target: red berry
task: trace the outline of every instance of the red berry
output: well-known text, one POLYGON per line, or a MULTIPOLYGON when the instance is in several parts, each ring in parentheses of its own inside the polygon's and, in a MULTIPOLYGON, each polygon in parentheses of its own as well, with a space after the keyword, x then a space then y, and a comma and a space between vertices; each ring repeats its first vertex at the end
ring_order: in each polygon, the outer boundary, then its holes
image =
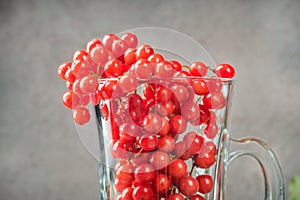
POLYGON ((175 134, 179 134, 184 132, 186 130, 187 124, 186 120, 180 115, 175 115, 171 117, 169 123, 170 121, 170 131, 175 134))
POLYGON ((185 200, 185 199, 181 194, 175 193, 173 194, 172 194, 166 197, 166 200, 185 200))
POLYGON ((83 125, 87 123, 88 122, 89 122, 91 115, 90 117, 90 113, 88 109, 84 107, 79 107, 75 109, 73 113, 73 118, 76 123, 80 125, 83 125))
POLYGON ((205 200, 205 198, 198 194, 196 194, 192 196, 188 199, 191 200, 205 200))
POLYGON ((186 121, 194 121, 199 119, 200 115, 200 110, 198 105, 193 101, 189 102, 188 102, 183 105, 182 111, 182 115, 186 121))
POLYGON ((127 49, 125 53, 124 52, 124 57, 125 65, 126 63, 129 67, 130 66, 136 62, 136 58, 135 55, 136 49, 127 49))
POLYGON ((84 60, 88 55, 88 53, 84 50, 77 50, 79 51, 75 51, 73 55, 73 61, 80 60, 84 60))
POLYGON ((102 40, 102 44, 103 43, 107 50, 112 51, 112 45, 114 41, 119 39, 118 36, 117 36, 114 34, 108 34, 104 35, 104 36, 102 40))
POLYGON ((173 69, 179 72, 183 71, 182 70, 182 65, 177 61, 173 60, 169 62, 171 63, 173 69))
POLYGON ((212 190, 213 184, 213 178, 209 175, 203 174, 205 175, 200 175, 196 177, 197 180, 199 184, 199 192, 203 194, 207 194, 208 193, 212 190))
POLYGON ((124 55, 125 52, 128 48, 128 46, 126 42, 120 39, 116 40, 115 40, 112 45, 112 51, 113 55, 117 58, 124 55))
POLYGON ((159 149, 166 152, 172 152, 175 146, 175 144, 174 140, 171 136, 165 135, 167 136, 160 137, 158 140, 158 149, 159 149))
POLYGON ((163 119, 162 117, 158 115, 153 113, 150 113, 146 115, 143 120, 143 125, 144 129, 148 132, 155 133, 157 133, 162 129, 163 125, 163 119))
POLYGON ((71 68, 72 63, 70 62, 66 62, 64 63, 63 63, 59 66, 57 72, 58 70, 58 74, 61 79, 66 80, 65 75, 66 71, 71 68))
POLYGON ((159 63, 163 61, 164 61, 164 59, 162 55, 158 54, 153 54, 148 57, 148 61, 151 63, 159 63))
POLYGON ((138 186, 136 187, 135 187, 133 191, 132 196, 134 200, 152 200, 154 195, 152 188, 148 186, 138 186))
POLYGON ((198 181, 194 178, 190 176, 188 176, 183 178, 182 178, 179 185, 179 189, 181 193, 187 196, 191 196, 197 193, 199 189, 199 185, 198 181))
POLYGON ((153 180, 153 179, 155 176, 155 170, 152 166, 152 165, 145 163, 141 164, 139 164, 136 168, 134 172, 134 176, 136 181, 141 182, 145 182, 153 180))
POLYGON ((92 75, 88 75, 88 76, 83 77, 80 82, 80 91, 84 93, 85 94, 93 93, 96 92, 96 91, 98 87, 98 81, 96 76, 92 75))
POLYGON ((195 62, 191 64, 189 70, 191 75, 194 76, 198 76, 202 77, 206 75, 208 70, 207 66, 204 63, 200 62, 195 62))
POLYGON ((198 154, 193 158, 196 165, 201 168, 208 168, 213 165, 216 161, 216 148, 215 144, 211 142, 207 142, 198 154))
POLYGON ((155 75, 160 78, 169 78, 173 76, 175 72, 175 71, 172 66, 168 61, 163 61, 161 62, 156 64, 156 71, 155 75))
POLYGON ((213 122, 214 123, 209 123, 204 130, 204 134, 205 134, 207 138, 212 139, 216 137, 214 136, 216 136, 218 132, 218 128, 217 124, 213 122))
POLYGON ((192 154, 196 154, 199 153, 201 149, 204 142, 204 138, 200 135, 195 132, 188 132, 190 133, 186 133, 188 134, 184 136, 184 141, 186 141, 187 147, 187 151, 192 154))
POLYGON ((153 187, 156 192, 161 193, 166 193, 169 189, 171 185, 171 181, 170 179, 167 175, 159 173, 160 174, 157 174, 153 180, 153 187))
POLYGON ((98 46, 102 46, 103 45, 101 41, 97 39, 93 39, 87 43, 86 48, 87 53, 90 53, 92 50, 93 49, 98 46))
POLYGON ((153 153, 150 159, 150 164, 157 170, 162 169, 168 166, 169 162, 170 162, 170 158, 168 154, 162 151, 157 151, 153 153))
POLYGON ((150 135, 152 136, 145 136, 141 137, 140 141, 139 139, 139 144, 143 150, 147 151, 151 151, 155 149, 156 149, 156 148, 158 144, 158 140, 156 136, 154 135, 150 135))
POLYGON ((191 84, 195 93, 195 94, 200 95, 204 95, 210 92, 209 91, 209 90, 207 85, 205 81, 200 79, 192 79, 191 82, 191 84))
POLYGON ((229 64, 219 64, 216 69, 215 71, 216 75, 217 76, 221 78, 233 78, 235 74, 235 71, 233 67, 229 64))
POLYGON ((146 59, 142 58, 138 60, 137 59, 136 63, 135 63, 133 68, 135 73, 138 77, 144 79, 142 78, 147 78, 153 74, 153 65, 146 59))
POLYGON ((119 80, 119 87, 126 93, 136 90, 136 89, 138 86, 138 81, 136 77, 134 75, 130 74, 126 74, 122 76, 119 80))
POLYGON ((133 190, 133 188, 129 187, 127 188, 126 188, 122 191, 121 196, 121 200, 133 200, 132 196, 133 190))
POLYGON ((144 44, 142 45, 137 49, 136 54, 136 58, 138 59, 143 58, 147 59, 148 57, 154 53, 154 52, 153 48, 149 45, 148 44, 144 44))
POLYGON ((115 188, 118 192, 122 192, 124 190, 129 187, 131 187, 132 182, 130 182, 118 179, 117 177, 114 181, 114 184, 115 188))
POLYGON ((73 92, 69 90, 70 91, 65 92, 62 97, 62 101, 65 106, 70 109, 72 109, 78 106, 80 101, 80 97, 79 99, 78 95, 74 94, 74 92, 73 92))
POLYGON ((176 178, 176 179, 184 177, 187 173, 187 166, 185 162, 181 159, 174 159, 176 160, 172 160, 171 164, 168 167, 168 173, 172 178, 176 178))
POLYGON ((71 69, 67 69, 66 73, 65 74, 65 79, 70 82, 73 83, 76 79, 76 77, 73 73, 71 69))
POLYGON ((117 77, 122 75, 123 73, 123 68, 125 67, 124 64, 120 61, 116 59, 114 60, 108 61, 105 66, 104 71, 105 75, 108 77, 117 77))
POLYGON ((216 109, 218 110, 224 108, 226 104, 226 100, 222 92, 217 92, 219 93, 213 92, 204 96, 203 100, 203 104, 206 108, 211 109, 216 109))
POLYGON ((90 56, 94 63, 98 64, 96 65, 103 64, 108 61, 108 53, 104 46, 101 44, 102 45, 98 45, 91 50, 90 55, 90 56))
POLYGON ((127 33, 123 35, 121 39, 125 41, 127 44, 129 48, 136 48, 137 44, 138 44, 138 40, 136 35, 133 33, 127 33))

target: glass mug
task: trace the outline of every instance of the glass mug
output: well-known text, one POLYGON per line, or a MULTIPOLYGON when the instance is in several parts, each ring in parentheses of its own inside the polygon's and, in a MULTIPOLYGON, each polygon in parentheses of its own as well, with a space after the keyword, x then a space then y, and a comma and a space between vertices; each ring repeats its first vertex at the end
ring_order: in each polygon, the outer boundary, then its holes
MULTIPOLYGON (((99 164, 100 178, 101 199, 131 199, 121 197, 127 194, 134 195, 139 199, 139 195, 144 197, 140 199, 181 199, 175 195, 187 198, 196 197, 209 200, 225 199, 225 188, 226 171, 229 163, 236 158, 247 155, 256 159, 262 168, 265 184, 265 199, 284 199, 284 187, 281 169, 272 150, 262 141, 252 138, 246 138, 239 140, 230 138, 228 131, 228 124, 233 86, 233 80, 229 79, 194 77, 161 79, 151 78, 139 81, 139 88, 131 94, 122 95, 115 91, 111 99, 101 101, 99 105, 95 107, 98 128, 100 147, 100 160, 99 164), (207 86, 210 99, 203 97, 202 93, 193 88, 195 82, 201 82, 207 86), (174 112, 170 111, 167 106, 163 107, 169 99, 176 104, 174 112), (237 143, 241 147, 236 151, 230 152, 230 143, 237 143), (149 91, 154 93, 148 107, 140 103, 150 98, 149 91), (165 95, 167 90, 172 96, 165 95), (181 173, 183 164, 185 173, 181 173), (141 122, 142 115, 145 119, 141 122), (163 125, 166 120, 168 125, 163 125), (183 90, 182 94, 179 90, 183 90)), ((117 80, 101 80, 103 84, 117 80)))
MULTIPOLYGON (((253 138, 246 138, 239 140, 233 139, 229 136, 228 129, 229 116, 232 99, 233 80, 213 77, 178 77, 160 79, 153 77, 139 80, 138 88, 132 92, 125 94, 116 89, 111 92, 106 100, 101 100, 99 104, 88 108, 95 113, 89 124, 85 126, 77 126, 77 131, 82 142, 86 148, 99 162, 100 184, 100 196, 102 200, 145 200, 149 199, 162 200, 186 199, 197 200, 224 200, 226 196, 226 172, 229 163, 236 158, 247 155, 256 159, 260 165, 264 175, 265 199, 284 199, 284 186, 281 169, 273 152, 264 142, 253 138), (236 143, 240 149, 230 153, 230 143, 236 143)), ((125 31, 135 33, 139 40, 139 45, 146 43, 151 45, 156 53, 160 53, 167 60, 178 60, 181 64, 189 66, 192 62, 200 60, 209 66, 217 66, 205 49, 193 39, 177 31, 161 28, 146 27, 125 31)), ((113 86, 117 79, 100 79, 101 86, 108 85, 113 86)))

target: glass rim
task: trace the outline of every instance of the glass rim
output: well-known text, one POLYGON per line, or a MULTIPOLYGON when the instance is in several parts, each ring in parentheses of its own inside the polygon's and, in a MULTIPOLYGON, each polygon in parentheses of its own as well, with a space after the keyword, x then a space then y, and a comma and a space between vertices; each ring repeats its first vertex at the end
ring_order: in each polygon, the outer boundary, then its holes
MULTIPOLYGON (((206 81, 217 80, 221 81, 223 83, 231 83, 235 81, 235 78, 223 78, 212 76, 214 77, 209 77, 193 76, 173 77, 165 78, 161 78, 153 76, 152 76, 148 78, 138 78, 137 77, 138 81, 144 82, 156 80, 157 81, 180 80, 185 80, 198 79, 206 81)), ((98 82, 107 81, 116 81, 120 79, 121 77, 121 76, 119 77, 102 78, 98 78, 98 82)))

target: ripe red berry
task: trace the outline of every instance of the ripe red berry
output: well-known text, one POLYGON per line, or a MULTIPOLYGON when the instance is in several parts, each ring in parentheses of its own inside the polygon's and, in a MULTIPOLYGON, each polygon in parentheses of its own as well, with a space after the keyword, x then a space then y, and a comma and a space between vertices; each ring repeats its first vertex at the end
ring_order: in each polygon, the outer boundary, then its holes
POLYGON ((119 80, 119 87, 126 93, 136 90, 136 89, 138 86, 138 81, 136 77, 134 75, 130 74, 126 74, 122 76, 119 80))
POLYGON ((216 69, 215 72, 217 77, 224 78, 233 78, 235 74, 235 69, 229 64, 219 64, 216 69))
POLYGON ((170 131, 175 134, 179 134, 184 132, 186 130, 187 124, 186 120, 180 115, 175 115, 171 117, 169 123, 170 121, 170 131))
POLYGON ((136 181, 141 182, 145 182, 153 180, 153 179, 155 176, 155 170, 152 165, 145 163, 141 164, 139 164, 136 168, 134 172, 134 176, 136 181))
POLYGON ((199 185, 198 181, 194 178, 190 176, 188 176, 183 178, 182 178, 180 182, 179 189, 181 193, 187 196, 191 196, 197 193, 199 189, 199 185))
POLYGON ((170 179, 167 175, 159 173, 160 174, 157 174, 153 180, 153 187, 156 192, 161 193, 166 193, 169 189, 171 185, 171 181, 170 179))
POLYGON ((205 198, 198 194, 196 194, 192 196, 188 199, 191 200, 205 200, 205 198))
POLYGON ((158 54, 153 54, 148 57, 148 61, 151 63, 159 63, 163 61, 164 61, 164 59, 162 55, 158 54))
POLYGON ((163 169, 164 168, 168 166, 170 161, 170 158, 168 154, 162 151, 158 151, 154 152, 150 158, 150 164, 157 170, 163 169))
POLYGON ((84 50, 78 50, 74 52, 73 57, 73 61, 80 60, 84 60, 88 55, 88 53, 84 50))
POLYGON ((107 50, 112 51, 112 46, 113 42, 119 39, 118 36, 117 36, 114 34, 108 34, 104 35, 104 36, 102 40, 102 44, 103 43, 107 50))
POLYGON ((137 49, 136 54, 136 58, 138 59, 143 58, 147 59, 148 57, 154 53, 154 52, 153 48, 149 45, 148 44, 144 44, 142 45, 137 49))
POLYGON ((191 64, 189 70, 191 75, 194 76, 198 76, 202 77, 206 75, 208 70, 207 66, 204 63, 200 62, 195 62, 191 64))
POLYGON ((187 164, 181 159, 174 159, 176 160, 172 160, 171 164, 168 167, 168 174, 173 178, 178 178, 176 179, 184 177, 187 173, 187 164))
POLYGON ((166 200, 185 200, 185 199, 181 194, 175 193, 173 194, 172 194, 166 197, 166 200))
POLYGON ((79 104, 80 103, 80 99, 78 95, 77 95, 72 91, 68 90, 70 91, 65 92, 62 97, 62 101, 65 106, 70 109, 76 108, 79 104))
POLYGON ((124 54, 124 59, 125 65, 126 63, 129 67, 130 66, 136 62, 137 61, 135 55, 136 49, 127 49, 125 53, 124 54))
POLYGON ((172 152, 175 146, 175 144, 174 140, 171 136, 165 135, 167 136, 160 137, 158 140, 158 149, 159 149, 166 152, 172 152))
POLYGON ((108 77, 117 77, 122 75, 124 71, 123 72, 124 64, 119 60, 115 59, 115 60, 108 61, 105 66, 104 71, 105 75, 108 77))
POLYGON ((141 137, 140 141, 139 139, 139 144, 142 149, 146 151, 151 151, 157 148, 158 144, 158 140, 156 136, 157 135, 153 135, 149 136, 145 136, 141 137))
POLYGON ((99 46, 103 45, 101 41, 97 39, 93 39, 91 40, 87 43, 86 48, 87 53, 90 53, 92 50, 93 49, 98 46, 99 46))
POLYGON ((92 75, 88 75, 88 76, 83 77, 80 82, 80 91, 84 93, 84 94, 88 94, 96 92, 96 91, 98 87, 98 81, 96 76, 92 75))
POLYGON ((136 48, 137 44, 138 44, 138 40, 136 35, 133 33, 127 33, 125 34, 120 38, 125 41, 129 48, 136 48))
POLYGON ((197 180, 199 184, 199 192, 203 194, 207 194, 208 193, 212 190, 213 184, 213 178, 209 175, 203 174, 205 175, 200 175, 196 177, 197 180))
POLYGON ((65 62, 63 63, 59 66, 57 71, 58 73, 58 75, 61 79, 66 80, 65 75, 66 71, 71 68, 72 63, 70 62, 65 62))
POLYGON ((155 133, 157 133, 162 129, 163 125, 163 121, 162 117, 158 115, 153 113, 148 113, 150 114, 147 114, 143 120, 143 125, 144 129, 148 132, 155 133))
POLYGON ((135 187, 133 191, 132 196, 134 200, 152 200, 154 195, 153 190, 151 187, 147 186, 139 186, 135 187))
POLYGON ((90 113, 88 109, 84 107, 79 107, 75 109, 73 113, 73 118, 76 123, 80 125, 83 125, 87 123, 88 122, 89 122, 91 115, 90 117, 90 113))

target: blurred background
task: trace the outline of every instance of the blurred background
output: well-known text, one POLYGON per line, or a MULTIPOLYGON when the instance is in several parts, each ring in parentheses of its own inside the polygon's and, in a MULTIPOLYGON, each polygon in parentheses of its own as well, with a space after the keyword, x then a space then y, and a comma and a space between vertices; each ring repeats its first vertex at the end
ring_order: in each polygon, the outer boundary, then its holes
MULTIPOLYGON (((85 48, 86 42, 93 38, 101 38, 106 33, 116 33, 129 29, 146 26, 156 26, 174 29, 190 36, 203 45, 217 63, 229 62, 237 69, 236 84, 230 128, 232 137, 238 138, 252 136, 261 138, 273 148, 281 164, 286 184, 295 175, 300 174, 300 156, 298 155, 300 138, 300 102, 300 0, 249 1, 245 0, 193 1, 174 0, 170 1, 148 0, 132 1, 126 0, 112 1, 96 0, 92 1, 80 0, 0 0, 0 7, 0 128, 0 200, 49 200, 62 199, 66 200, 99 199, 99 190, 97 162, 86 151, 80 142, 69 110, 65 109, 61 102, 61 96, 65 89, 65 83, 57 77, 57 66, 65 61, 69 61, 75 50, 85 48)), ((258 164, 251 158, 241 158, 230 165, 228 177, 228 199, 263 199, 262 175, 258 164)))

